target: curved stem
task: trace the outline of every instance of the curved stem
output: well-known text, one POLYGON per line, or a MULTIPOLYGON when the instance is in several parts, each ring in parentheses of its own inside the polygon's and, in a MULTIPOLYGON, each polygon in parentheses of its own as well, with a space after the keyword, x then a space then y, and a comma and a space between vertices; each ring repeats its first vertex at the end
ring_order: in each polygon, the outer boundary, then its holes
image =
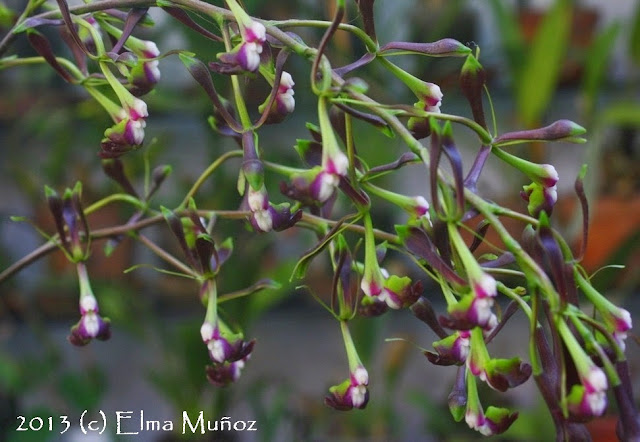
MULTIPOLYGON (((305 20, 292 19, 288 20, 274 21, 268 23, 283 29, 288 28, 300 27, 313 28, 329 28, 333 23, 329 21, 311 20, 305 20)), ((363 30, 356 26, 342 23, 338 25, 337 30, 349 32, 362 41, 365 45, 368 51, 374 53, 378 51, 378 46, 363 30)))
POLYGON ((184 208, 188 202, 195 194, 206 180, 214 173, 217 168, 229 159, 236 157, 242 157, 243 152, 240 148, 235 150, 231 151, 224 154, 219 157, 212 163, 210 165, 198 178, 194 183, 191 188, 187 193, 183 200, 179 205, 178 208, 184 208))
POLYGON ((117 194, 113 194, 93 203, 85 209, 84 208, 84 213, 87 215, 92 213, 106 206, 111 203, 119 201, 126 202, 134 206, 139 209, 144 209, 146 208, 145 204, 141 202, 138 198, 128 194, 119 193, 117 194))

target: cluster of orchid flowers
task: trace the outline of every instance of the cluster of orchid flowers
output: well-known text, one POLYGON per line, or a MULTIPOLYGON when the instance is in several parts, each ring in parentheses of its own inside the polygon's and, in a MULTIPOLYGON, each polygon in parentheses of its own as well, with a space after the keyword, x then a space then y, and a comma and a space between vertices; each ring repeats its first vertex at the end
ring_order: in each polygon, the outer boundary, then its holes
MULTIPOLYGON (((543 128, 493 136, 487 128, 483 107, 486 78, 477 53, 451 38, 432 43, 393 42, 380 47, 374 34, 372 0, 358 2, 366 33, 368 53, 353 64, 329 70, 323 53, 344 12, 344 1, 339 1, 335 17, 314 57, 312 85, 318 96, 318 125, 307 124, 312 140, 298 140, 295 147, 307 168, 294 168, 266 161, 258 140, 258 129, 264 124, 278 124, 295 110, 294 79, 283 68, 290 51, 305 55, 308 48, 297 38, 271 27, 251 18, 235 0, 226 0, 228 24, 218 16, 222 37, 203 28, 187 15, 188 3, 161 2, 165 12, 208 38, 225 43, 226 51, 207 65, 188 52, 174 51, 214 104, 211 128, 236 140, 243 156, 237 186, 242 199, 239 210, 256 233, 279 231, 308 223, 318 236, 318 243, 298 261, 293 277, 303 277, 310 261, 328 249, 334 272, 330 311, 340 324, 349 366, 349 378, 330 388, 324 403, 338 410, 363 409, 369 401, 369 373, 362 363, 348 327, 355 315, 378 316, 390 310, 409 309, 440 337, 425 355, 432 364, 458 366, 458 375, 448 402, 453 417, 484 435, 503 433, 519 414, 497 406, 482 407, 478 392, 478 380, 500 393, 523 384, 533 375, 554 419, 559 437, 580 440, 584 429, 576 423, 605 413, 608 391, 612 386, 621 412, 620 438, 640 437, 640 421, 631 396, 624 353, 626 336, 632 325, 629 312, 616 306, 595 290, 566 243, 550 228, 549 219, 557 199, 558 173, 552 165, 532 163, 506 151, 508 145, 532 141, 580 141, 585 129, 565 119, 543 128), (478 133, 482 145, 466 176, 453 136, 451 117, 440 123, 443 94, 439 86, 417 78, 390 62, 384 54, 397 52, 465 58, 459 82, 474 117, 464 123, 478 133), (477 194, 476 184, 487 158, 492 154, 530 179, 521 192, 529 214, 517 217, 526 222, 521 245, 505 232, 500 232, 506 248, 501 255, 481 262, 474 254, 489 226, 502 230, 491 205, 477 194), (345 128, 354 117, 384 131, 399 134, 412 150, 389 164, 370 168, 357 154, 353 134, 345 128), (413 92, 418 100, 413 106, 397 105, 389 112, 364 95, 367 89, 362 79, 342 77, 376 59, 413 92), (517 309, 525 312, 531 326, 530 364, 518 358, 492 358, 487 346, 517 309), (235 81, 235 106, 217 94, 211 73, 236 77, 261 75, 271 87, 271 93, 258 109, 260 117, 252 121, 235 81), (447 303, 447 315, 437 316, 419 280, 389 273, 382 265, 388 247, 406 254, 438 284, 447 303), (408 196, 371 184, 371 180, 421 161, 429 169, 431 205, 423 195, 408 196), (370 194, 396 206, 407 214, 406 223, 396 226, 396 235, 382 234, 373 227, 370 194), (528 286, 511 288, 494 278, 492 271, 514 263, 528 286), (353 254, 343 232, 361 220, 357 230, 364 237, 364 259, 360 262, 353 254), (265 181, 265 169, 285 176, 279 190, 289 201, 272 203, 265 181), (337 222, 328 222, 341 192, 358 212, 337 222), (484 217, 471 245, 467 245, 460 232, 462 225, 479 215, 484 217), (579 309, 578 287, 596 310, 597 318, 584 313, 579 309), (498 291, 513 301, 501 315, 495 314, 498 291), (450 161, 451 177, 444 175, 439 165, 443 157, 450 161), (429 137, 429 149, 417 141, 429 137), (395 116, 408 117, 404 126, 395 116)), ((136 26, 150 22, 145 8, 133 8, 127 15, 111 9, 83 16, 72 16, 64 0, 58 0, 62 19, 30 20, 22 25, 36 51, 69 82, 83 86, 114 120, 101 142, 104 171, 141 205, 128 224, 132 226, 144 216, 150 198, 170 172, 164 165, 156 170, 152 189, 141 199, 124 173, 120 156, 143 145, 148 107, 140 97, 151 91, 160 79, 159 60, 162 56, 156 44, 130 35, 136 26), (36 26, 62 24, 77 65, 60 61, 36 26), (100 73, 89 73, 88 60, 96 63, 100 73), (106 35, 113 43, 108 51, 105 46, 106 35)), ((213 239, 214 217, 197 210, 192 197, 175 210, 160 210, 186 258, 179 268, 199 284, 199 297, 206 311, 200 333, 212 363, 205 368, 208 381, 219 387, 237 381, 255 345, 218 315, 217 275, 233 249, 231 238, 219 244, 213 239)), ((50 187, 45 190, 58 233, 53 240, 76 267, 80 282, 80 321, 71 328, 70 342, 77 346, 110 338, 110 319, 102 318, 86 270, 91 234, 81 203, 79 185, 59 197, 50 187)), ((586 209, 581 173, 576 183, 577 194, 586 209)), ((244 291, 247 295, 270 285, 261 280, 244 291)))

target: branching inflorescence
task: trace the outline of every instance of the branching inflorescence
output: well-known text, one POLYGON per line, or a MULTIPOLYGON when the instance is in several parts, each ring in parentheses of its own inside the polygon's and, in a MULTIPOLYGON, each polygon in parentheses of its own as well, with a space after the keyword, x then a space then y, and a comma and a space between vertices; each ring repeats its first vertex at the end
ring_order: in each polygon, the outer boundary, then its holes
MULTIPOLYGON (((360 358, 348 326, 355 315, 378 316, 391 309, 409 309, 440 337, 425 355, 432 364, 457 366, 458 374, 449 402, 452 417, 485 435, 502 433, 516 420, 518 412, 482 404, 476 387, 482 382, 501 393, 534 378, 554 420, 558 440, 583 440, 587 436, 581 422, 604 414, 609 390, 613 389, 621 416, 617 434, 623 440, 640 440, 640 422, 632 399, 624 350, 632 317, 597 291, 565 240, 551 227, 550 219, 557 197, 558 174, 552 165, 532 163, 509 152, 508 146, 533 141, 583 142, 584 128, 565 119, 539 129, 499 134, 488 127, 483 106, 486 82, 478 51, 450 38, 430 43, 392 42, 380 45, 375 34, 372 0, 356 0, 364 27, 342 23, 346 1, 337 0, 332 21, 295 20, 267 21, 251 17, 236 0, 217 6, 197 0, 103 0, 69 8, 65 0, 57 0, 58 8, 43 12, 43 0, 30 0, 9 34, 0 43, 0 56, 6 52, 14 39, 26 37, 40 57, 0 57, 1 69, 36 63, 49 64, 61 77, 100 104, 111 120, 100 143, 99 155, 104 172, 122 187, 123 193, 111 195, 84 209, 79 184, 59 195, 47 186, 46 195, 57 230, 44 246, 0 274, 0 281, 57 248, 78 267, 81 320, 71 328, 70 343, 84 346, 94 338, 109 339, 110 321, 101 317, 85 265, 91 239, 108 239, 113 248, 126 232, 198 284, 198 294, 207 311, 200 332, 211 359, 205 375, 217 387, 236 382, 255 345, 219 317, 216 278, 233 249, 233 241, 214 242, 215 218, 224 217, 249 223, 255 234, 305 227, 317 234, 317 244, 300 258, 292 278, 304 278, 309 262, 319 256, 328 256, 334 273, 331 305, 324 305, 340 325, 349 364, 348 378, 330 389, 324 403, 339 410, 367 407, 370 377, 360 358), (145 196, 138 193, 123 170, 123 156, 134 155, 144 145, 146 120, 154 115, 142 98, 162 79, 158 61, 167 56, 177 56, 214 104, 211 126, 222 136, 235 138, 240 148, 223 154, 204 170, 178 207, 153 206, 151 198, 172 170, 167 165, 156 168, 145 196), (296 167, 275 162, 260 144, 258 134, 264 124, 282 124, 295 109, 294 78, 285 69, 289 55, 308 60, 312 91, 317 96, 317 122, 308 124, 312 139, 296 141, 301 162, 296 167), (438 85, 419 79, 391 61, 398 54, 461 58, 460 87, 471 108, 473 119, 444 113, 443 92, 438 85), (160 8, 179 22, 225 47, 208 65, 186 50, 161 51, 154 42, 133 37, 136 28, 153 24, 147 12, 150 7, 160 8), (528 213, 516 213, 482 197, 475 186, 490 155, 531 180, 521 191, 528 213), (238 189, 243 198, 239 209, 196 207, 198 189, 215 171, 233 157, 240 158, 238 189), (372 167, 358 154, 352 128, 354 118, 401 140, 406 148, 393 163, 372 167), (494 358, 487 345, 516 311, 521 309, 529 322, 529 360, 494 358), (415 104, 385 104, 367 94, 367 83, 353 75, 370 62, 387 69, 415 95, 415 104), (438 316, 431 304, 435 293, 425 293, 422 280, 389 273, 382 265, 387 247, 407 255, 434 284, 440 287, 447 313, 438 316), (416 164, 423 166, 430 183, 430 194, 402 195, 374 184, 377 178, 416 164), (368 52, 358 60, 343 67, 332 67, 326 48, 339 28, 359 38, 368 52), (131 204, 136 212, 122 225, 93 231, 85 216, 113 202, 131 204), (370 207, 382 199, 406 212, 406 221, 391 233, 377 229, 370 207), (166 222, 184 255, 180 260, 142 235, 145 227, 166 222), (454 126, 464 125, 477 135, 478 154, 471 166, 463 164, 454 137, 454 126), (253 119, 239 79, 268 82, 272 89, 253 119), (500 255, 481 259, 474 253, 489 228, 495 230, 505 246, 500 255), (54 54, 46 37, 37 30, 46 26, 58 29, 74 57, 69 59, 54 54), (317 47, 310 46, 289 29, 308 26, 326 30, 317 47), (266 169, 282 176, 281 197, 267 193, 266 169), (466 221, 479 217, 481 225, 471 246, 461 234, 466 221), (500 217, 510 217, 522 222, 522 238, 518 241, 505 228, 500 217), (214 87, 213 75, 229 79, 234 97, 223 98, 214 87), (506 271, 520 278, 520 285, 512 286, 495 278, 506 271), (499 295, 512 301, 499 317, 494 306, 499 295), (341 197, 350 213, 335 217, 334 202, 341 197), (216 29, 204 29, 193 15, 207 17, 216 29), (580 300, 596 313, 580 308, 580 300)), ((273 285, 272 281, 259 281, 242 292, 247 295, 273 285)), ((583 170, 575 183, 579 197, 584 203, 583 170)))

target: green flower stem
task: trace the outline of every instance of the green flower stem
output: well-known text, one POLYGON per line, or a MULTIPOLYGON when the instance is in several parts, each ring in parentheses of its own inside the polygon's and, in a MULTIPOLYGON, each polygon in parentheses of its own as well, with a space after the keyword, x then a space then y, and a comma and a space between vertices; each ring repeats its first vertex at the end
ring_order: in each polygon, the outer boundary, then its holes
POLYGON ((348 322, 344 320, 340 320, 340 325, 344 343, 348 359, 349 367, 351 373, 353 373, 358 367, 362 365, 354 343, 348 327, 348 322))
POLYGON ((211 279, 208 283, 207 304, 207 308, 205 318, 205 320, 214 326, 218 325, 219 326, 222 321, 218 321, 217 308, 217 287, 215 279, 211 279))
POLYGON ((219 167, 228 160, 235 157, 242 157, 244 152, 240 149, 236 149, 228 152, 220 156, 205 169, 192 186, 178 207, 178 209, 186 207, 187 204, 203 184, 217 169, 219 167))
POLYGON ((120 112, 122 108, 110 99, 93 87, 85 86, 85 88, 90 95, 105 109, 115 123, 120 119, 120 112))
POLYGON ((619 308, 617 306, 607 299, 594 288, 587 279, 584 278, 582 274, 578 270, 574 265, 574 277, 579 288, 580 287, 585 295, 589 300, 598 310, 603 311, 609 311, 616 310, 619 308))
MULTIPOLYGON (((319 28, 323 29, 331 27, 331 21, 307 20, 289 19, 291 20, 272 21, 268 22, 271 26, 276 26, 281 29, 300 27, 309 28, 319 28)), ((368 52, 376 53, 379 49, 378 46, 363 30, 356 26, 348 24, 342 23, 338 25, 338 30, 349 32, 359 39, 366 47, 368 52)))
MULTIPOLYGON (((480 327, 476 326, 471 330, 470 337, 470 351, 474 353, 476 356, 475 360, 482 366, 484 367, 491 359, 487 348, 484 339, 483 331, 480 327)), ((471 354, 469 357, 472 358, 471 354)))
POLYGON ((534 315, 532 308, 526 303, 524 299, 513 290, 501 282, 497 280, 497 289, 506 296, 515 301, 522 310, 527 315, 530 324, 529 349, 529 356, 531 363, 533 373, 537 374, 542 373, 543 369, 537 349, 535 339, 535 334, 537 327, 542 327, 537 321, 534 315))
MULTIPOLYGON (((231 75, 232 88, 233 90, 236 107, 242 125, 245 130, 249 130, 252 126, 252 122, 247 109, 237 75, 231 75)), ((232 46, 227 26, 221 26, 226 51, 232 51, 232 46)), ((228 3, 235 3, 233 0, 228 3)), ((239 8, 238 3, 234 4, 239 8)), ((240 11, 244 12, 240 7, 240 11)))
POLYGON ((469 279, 476 280, 481 280, 484 273, 477 261, 463 239, 454 223, 448 223, 447 225, 450 238, 456 251, 462 262, 465 270, 469 279))
POLYGON ((403 69, 399 67, 384 57, 378 57, 377 60, 388 70, 406 85, 416 96, 419 100, 423 98, 423 86, 425 82, 414 76, 403 69))
POLYGON ((277 163, 267 161, 263 161, 263 164, 267 169, 282 175, 288 177, 288 178, 294 175, 303 173, 308 172, 308 169, 303 169, 287 166, 277 163))
POLYGON ((384 276, 383 276, 379 265, 377 259, 375 239, 370 211, 366 211, 363 216, 365 235, 365 263, 363 279, 367 279, 369 281, 375 281, 381 288, 384 283, 384 276))
POLYGON ((479 397, 477 389, 476 377, 466 368, 467 395, 467 409, 479 414, 482 413, 482 406, 479 397))
POLYGON ((578 373, 581 378, 588 374, 593 365, 594 365, 589 356, 585 352, 580 344, 569 328, 563 316, 558 315, 555 320, 557 329, 565 345, 569 352, 576 367, 578 373))
POLYGON ((126 107, 131 101, 134 97, 115 76, 106 62, 102 61, 99 64, 102 71, 109 84, 117 96, 121 103, 123 107, 126 107))
POLYGON ((416 202, 413 199, 407 196, 373 185, 368 182, 363 182, 365 183, 361 183, 363 188, 367 191, 400 207, 404 210, 411 213, 416 211, 414 210, 416 202))
POLYGON ((540 182, 538 176, 546 174, 539 164, 533 163, 511 154, 498 147, 494 146, 492 149, 492 153, 506 163, 519 170, 526 175, 533 181, 540 182))
POLYGON ((619 362, 626 360, 626 356, 624 352, 620 347, 618 343, 615 339, 602 323, 584 314, 579 314, 580 319, 588 324, 592 327, 600 332, 609 343, 614 351, 616 355, 615 360, 619 362))
POLYGON ((250 24, 252 20, 250 16, 246 12, 235 0, 225 0, 229 8, 233 14, 236 19, 239 26, 243 29, 250 24))
POLYGON ((620 384, 620 380, 615 368, 611 361, 593 335, 576 315, 571 315, 570 318, 577 331, 585 342, 588 348, 590 347, 595 350, 603 364, 608 380, 612 387, 618 386, 620 384))
POLYGON ((76 267, 79 281, 80 291, 80 297, 94 296, 88 275, 85 263, 83 262, 77 262, 76 267))
POLYGON ((485 267, 487 268, 483 268, 483 271, 489 274, 496 275, 500 275, 520 277, 525 277, 525 274, 523 272, 516 270, 500 268, 495 268, 485 267))
POLYGON ((105 49, 103 41, 99 32, 97 29, 85 20, 81 18, 76 18, 76 22, 81 26, 87 29, 87 30, 91 35, 94 41, 96 48, 97 57, 92 55, 89 52, 86 56, 92 59, 97 59, 105 53, 105 49))
MULTIPOLYGON (((0 69, 8 68, 25 65, 46 63, 46 61, 43 57, 37 56, 32 57, 18 58, 12 58, 0 59, 0 69)), ((70 71, 79 82, 83 81, 85 78, 81 71, 77 67, 77 66, 67 59, 63 57, 56 57, 56 61, 70 71)))
POLYGON ((333 157, 341 152, 337 139, 329 118, 327 102, 328 98, 324 96, 320 96, 318 99, 318 111, 319 125, 322 138, 322 165, 325 169, 329 160, 333 157))
POLYGON ((354 142, 353 125, 353 121, 352 117, 348 113, 344 113, 345 124, 346 142, 347 156, 349 163, 348 173, 352 184, 355 186, 356 190, 359 190, 360 183, 357 179, 357 170, 355 166, 356 162, 356 155, 354 142))
POLYGON ((530 306, 523 300, 521 296, 517 294, 514 290, 508 287, 503 283, 497 280, 497 287, 499 291, 511 299, 515 301, 527 316, 530 322, 534 320, 532 311, 530 306))
POLYGON ((448 307, 452 306, 458 303, 458 301, 446 280, 438 275, 438 281, 444 296, 446 302, 448 307))
POLYGON ((125 202, 134 206, 139 209, 143 210, 146 209, 146 205, 141 201, 137 198, 131 195, 122 193, 118 193, 116 194, 112 194, 104 198, 93 203, 84 210, 85 214, 87 215, 97 211, 102 208, 114 202, 120 201, 125 202))

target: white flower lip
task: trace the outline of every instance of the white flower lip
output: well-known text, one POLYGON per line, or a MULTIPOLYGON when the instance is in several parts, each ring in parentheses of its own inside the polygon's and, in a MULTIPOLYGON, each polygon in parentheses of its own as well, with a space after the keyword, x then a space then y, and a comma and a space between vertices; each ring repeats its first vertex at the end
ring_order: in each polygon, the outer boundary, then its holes
POLYGON ((98 307, 97 301, 95 297, 91 295, 86 295, 81 297, 80 302, 80 308, 82 313, 88 312, 91 311, 97 311, 97 305, 98 307))
POLYGON ((210 322, 206 321, 202 324, 200 331, 201 335, 203 341, 206 342, 210 341, 213 337, 214 332, 214 328, 212 324, 210 322))

